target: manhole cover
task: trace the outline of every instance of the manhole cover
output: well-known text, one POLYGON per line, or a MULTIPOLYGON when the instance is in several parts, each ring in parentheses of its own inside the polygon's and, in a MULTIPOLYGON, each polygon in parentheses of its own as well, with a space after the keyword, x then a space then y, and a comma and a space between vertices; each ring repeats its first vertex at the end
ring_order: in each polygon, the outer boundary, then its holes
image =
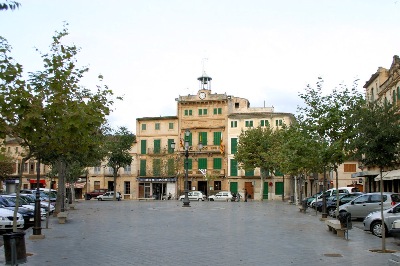
POLYGON ((324 256, 329 257, 342 257, 342 255, 341 254, 337 254, 333 253, 334 254, 324 254, 324 256))

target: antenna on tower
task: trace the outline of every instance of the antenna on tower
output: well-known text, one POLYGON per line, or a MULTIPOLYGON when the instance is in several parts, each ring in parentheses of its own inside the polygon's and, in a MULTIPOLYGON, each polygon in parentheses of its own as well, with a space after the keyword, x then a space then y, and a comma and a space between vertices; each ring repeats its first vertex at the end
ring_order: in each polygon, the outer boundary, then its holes
POLYGON ((202 61, 202 73, 204 77, 206 75, 205 70, 205 61, 208 61, 208 58, 203 58, 202 61))

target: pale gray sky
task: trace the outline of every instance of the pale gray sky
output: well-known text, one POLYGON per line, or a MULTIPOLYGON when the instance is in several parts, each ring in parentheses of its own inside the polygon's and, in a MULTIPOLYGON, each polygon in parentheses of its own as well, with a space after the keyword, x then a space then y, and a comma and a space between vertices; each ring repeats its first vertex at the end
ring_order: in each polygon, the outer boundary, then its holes
POLYGON ((136 118, 141 117, 176 115, 176 98, 180 95, 195 94, 199 88, 197 79, 202 73, 202 60, 206 57, 205 72, 212 77, 212 91, 249 99, 252 107, 274 106, 276 112, 296 113, 297 106, 302 103, 298 95, 309 84, 315 84, 319 75, 325 80, 325 89, 330 90, 340 83, 351 85, 355 79, 360 79, 360 89, 380 65, 389 69, 393 55, 399 55, 400 35, 398 31, 400 24, 400 3, 396 0, 288 0, 284 1, 256 0, 128 0, 111 1, 99 0, 94 1, 84 0, 19 0, 22 5, 17 11, 0 12, 0 35, 6 38, 13 48, 12 56, 24 67, 26 72, 42 70, 42 62, 34 47, 46 53, 56 30, 61 30, 64 21, 68 22, 70 35, 68 39, 82 49, 79 56, 79 63, 91 67, 84 84, 88 87, 95 87, 98 74, 104 75, 104 83, 118 95, 124 95, 124 101, 116 104, 109 121, 114 127, 125 126, 135 133, 136 118))

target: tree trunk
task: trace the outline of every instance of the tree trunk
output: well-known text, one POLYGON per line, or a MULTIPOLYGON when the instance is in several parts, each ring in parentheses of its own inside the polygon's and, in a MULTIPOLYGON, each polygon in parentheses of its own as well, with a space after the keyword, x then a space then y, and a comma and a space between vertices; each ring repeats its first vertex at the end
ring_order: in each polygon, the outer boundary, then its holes
POLYGON ((16 199, 14 211, 13 216, 13 232, 17 232, 17 216, 19 203, 19 199, 22 181, 23 170, 25 163, 29 158, 31 156, 23 158, 22 159, 19 171, 18 180, 19 181, 17 185, 16 186, 16 199))
POLYGON ((54 212, 54 216, 57 217, 57 214, 65 211, 65 201, 66 197, 65 196, 65 173, 66 165, 63 159, 59 159, 56 164, 57 165, 58 173, 58 187, 56 203, 56 207, 54 212))

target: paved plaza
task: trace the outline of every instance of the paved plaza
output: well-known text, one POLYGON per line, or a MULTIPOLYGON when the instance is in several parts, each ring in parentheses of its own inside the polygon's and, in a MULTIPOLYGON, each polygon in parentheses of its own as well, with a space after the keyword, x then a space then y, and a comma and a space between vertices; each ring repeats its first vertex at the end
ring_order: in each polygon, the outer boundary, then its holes
MULTIPOLYGON (((348 240, 337 236, 327 230, 326 226, 311 209, 305 214, 299 212, 298 206, 279 201, 257 202, 191 202, 191 208, 184 208, 180 201, 139 201, 101 202, 94 200, 77 202, 77 209, 70 210, 66 224, 59 224, 56 218, 50 216, 49 229, 42 221, 42 232, 46 239, 31 240, 32 229, 28 229, 25 236, 26 250, 28 254, 26 265, 170 265, 178 266, 183 265, 328 265, 387 265, 391 254, 371 252, 370 250, 380 249, 382 240, 361 229, 360 222, 355 222, 353 230, 349 231, 348 240)), ((400 250, 400 240, 389 237, 386 242, 387 249, 400 250)), ((0 257, 0 264, 5 264, 4 247, 0 257)))

